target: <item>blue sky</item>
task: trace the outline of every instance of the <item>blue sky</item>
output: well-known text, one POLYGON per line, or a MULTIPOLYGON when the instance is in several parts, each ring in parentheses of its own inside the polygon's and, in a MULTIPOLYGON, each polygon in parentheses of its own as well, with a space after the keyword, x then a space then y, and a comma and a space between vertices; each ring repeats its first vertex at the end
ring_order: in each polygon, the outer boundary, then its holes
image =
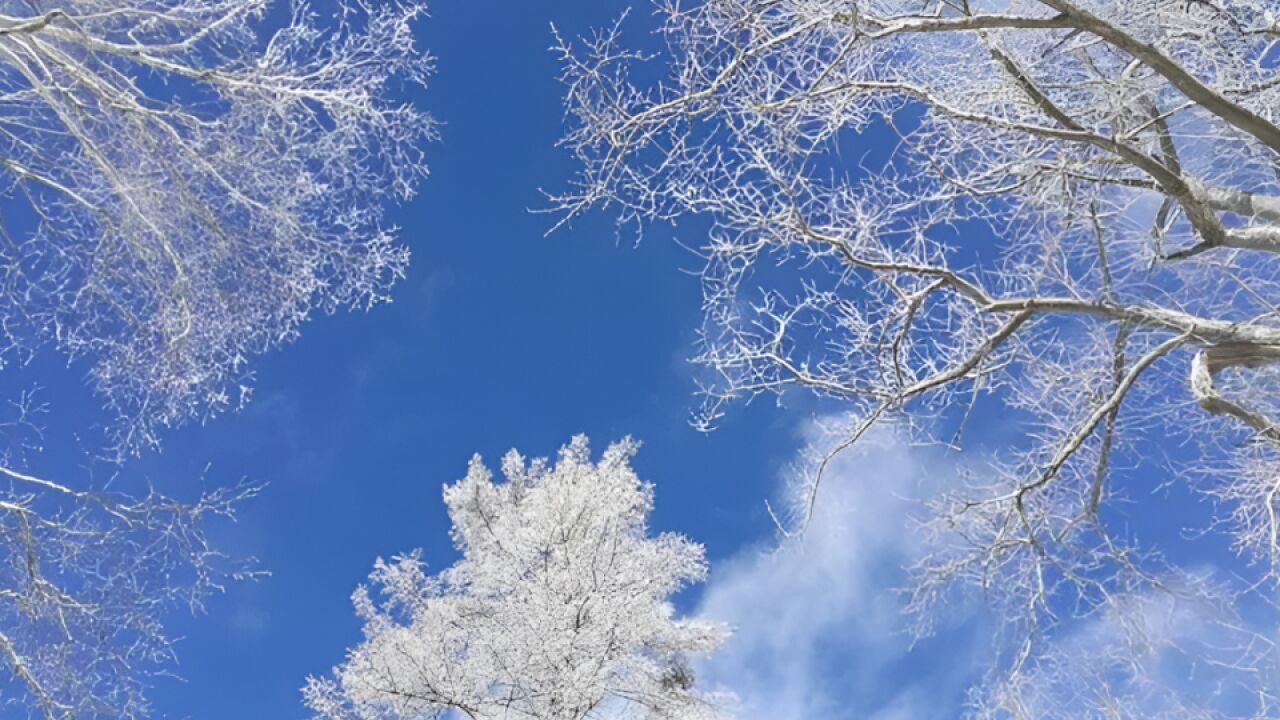
MULTIPOLYGON (((738 408, 718 432, 705 436, 689 427, 694 369, 686 362, 700 310, 695 258, 658 231, 639 246, 617 239, 611 219, 600 213, 544 238, 553 218, 527 211, 546 205, 539 189, 561 186, 574 167, 554 145, 561 133, 562 115, 550 23, 573 35, 613 20, 625 2, 467 2, 439 0, 421 29, 421 45, 437 57, 438 70, 423 102, 444 124, 443 141, 430 149, 431 176, 414 202, 392 213, 415 255, 392 305, 312 321, 296 344, 258 360, 255 400, 246 410, 170 434, 163 452, 132 463, 125 470, 177 493, 184 482, 252 480, 270 482, 267 492, 246 507, 237 525, 218 534, 225 550, 257 557, 273 577, 232 588, 195 621, 177 617, 181 682, 162 681, 153 694, 158 716, 204 720, 305 717, 298 690, 307 674, 325 672, 359 636, 348 595, 368 575, 374 559, 419 547, 437 570, 452 560, 440 487, 459 478, 474 451, 495 462, 511 446, 530 454, 551 454, 574 433, 586 432, 598 448, 627 433, 645 442, 635 466, 658 487, 654 526, 688 533, 706 545, 713 562, 772 535, 764 502, 803 437, 794 420, 769 402, 738 408)), ((700 228, 692 224, 676 231, 696 242, 700 228)))
MULTIPOLYGON (((360 636, 349 598, 377 558, 420 548, 436 570, 453 561, 440 486, 460 478, 475 451, 494 463, 512 446, 529 455, 550 455, 575 433, 586 432, 598 449, 628 433, 644 442, 634 467, 657 487, 654 529, 680 531, 705 544, 714 570, 709 584, 680 598, 682 607, 738 625, 738 635, 702 673, 705 681, 735 689, 752 719, 955 718, 987 644, 980 613, 910 650, 894 591, 915 551, 904 496, 954 478, 954 459, 902 448, 888 435, 841 461, 824 488, 824 502, 808 541, 771 554, 776 535, 764 502, 777 496, 788 465, 818 438, 811 421, 826 409, 803 397, 735 405, 716 433, 701 434, 688 425, 697 371, 688 361, 701 308, 696 259, 675 240, 697 246, 706 227, 696 222, 651 230, 639 246, 600 212, 544 238, 555 218, 529 212, 548 204, 539 190, 561 188, 576 168, 555 145, 564 127, 550 25, 571 37, 612 22, 631 2, 437 0, 420 30, 421 45, 437 57, 437 73, 420 102, 443 122, 442 141, 429 149, 431 175, 416 200, 391 214, 415 254, 408 276, 395 290, 395 302, 370 311, 316 318, 293 345, 256 360, 256 398, 245 410, 168 434, 164 450, 128 463, 121 472, 131 482, 150 481, 173 495, 193 494, 202 482, 266 481, 268 490, 244 507, 237 525, 215 530, 220 547, 233 555, 258 558, 271 577, 231 587, 199 617, 174 616, 181 680, 160 679, 152 695, 157 717, 200 720, 304 718, 298 690, 307 675, 325 673, 360 636)), ((72 417, 93 406, 78 384, 49 380, 46 398, 72 417)), ((646 4, 637 2, 630 45, 652 46, 646 4)), ((72 472, 79 461, 68 455, 45 458, 45 471, 72 472)), ((1195 509, 1184 497, 1163 504, 1169 513, 1195 509)))

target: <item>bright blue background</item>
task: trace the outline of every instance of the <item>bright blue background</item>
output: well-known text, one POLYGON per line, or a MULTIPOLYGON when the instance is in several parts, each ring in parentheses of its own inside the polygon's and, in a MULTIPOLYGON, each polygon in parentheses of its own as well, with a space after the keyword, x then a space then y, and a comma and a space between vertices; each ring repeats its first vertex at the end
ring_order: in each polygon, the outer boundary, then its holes
MULTIPOLYGON (((687 363, 700 315, 699 260, 674 241, 697 246, 707 228, 698 222, 650 230, 639 247, 600 212, 544 238, 556 218, 528 212, 549 205, 539 188, 561 189, 577 168, 556 144, 564 128, 551 21, 569 38, 610 23, 630 4, 627 0, 436 0, 420 29, 420 44, 437 58, 437 73, 420 102, 444 122, 443 141, 428 149, 432 173, 417 200, 391 213, 415 253, 409 275, 396 289, 394 305, 314 320, 292 346, 256 360, 257 397, 245 411, 169 434, 163 451, 129 463, 121 470, 127 482, 151 481, 165 492, 190 498, 201 482, 267 481, 268 490, 244 508, 237 526, 216 528, 218 546, 238 557, 256 556, 272 576, 213 598, 204 617, 174 616, 182 681, 161 679, 152 694, 157 718, 288 720, 307 716, 298 691, 308 674, 325 674, 361 636, 348 598, 376 559, 420 547, 435 570, 453 562, 440 486, 460 478, 472 453, 481 452, 493 467, 511 446, 529 455, 550 455, 576 432, 590 435, 597 449, 629 433, 645 443, 634 465, 657 489, 655 529, 683 531, 706 545, 713 565, 774 534, 764 503, 774 493, 783 465, 795 455, 812 401, 798 395, 783 412, 769 399, 734 407, 718 431, 704 436, 688 426, 696 369, 687 363)), ((867 651, 836 632, 821 647, 832 687, 877 699, 986 643, 946 636, 882 667, 866 668, 867 651)), ((1229 559, 1220 537, 1193 546, 1172 533, 1205 510, 1184 491, 1138 476, 1133 491, 1145 504, 1125 522, 1167 548, 1175 560, 1191 563, 1229 559), (1158 505, 1146 494, 1165 487, 1158 505)), ((41 382, 58 418, 86 417, 94 407, 73 369, 41 382)), ((637 0, 626 45, 659 50, 646 0, 637 0)), ((56 478, 74 477, 83 455, 49 452, 33 467, 56 478)), ((943 713, 959 706, 958 689, 930 687, 928 700, 943 713)), ((863 148, 891 148, 894 138, 875 128, 861 139, 863 148)), ((981 432, 989 442, 1004 441, 998 418, 984 417, 981 432)), ((862 717, 851 704, 823 718, 862 717)), ((680 603, 691 608, 696 590, 680 603)))
MULTIPOLYGON (((544 238, 555 218, 528 212, 548 204, 538 189, 563 187, 575 166, 555 144, 563 132, 561 93, 549 22, 571 37, 613 21, 627 2, 438 0, 420 28, 420 42, 439 62, 423 105, 444 122, 443 141, 430 149, 431 176, 415 201, 392 214, 415 253, 409 275, 395 290, 395 303, 366 312, 319 318, 304 328, 300 342, 257 361, 256 399, 245 411, 169 435, 163 452, 129 464, 125 470, 174 493, 203 474, 213 481, 266 480, 270 488, 244 509, 238 525, 218 534, 221 546, 234 554, 257 556, 273 576, 214 599, 206 617, 176 619, 182 682, 162 680, 153 695, 158 717, 208 720, 305 718, 298 690, 307 674, 325 673, 360 636, 349 594, 369 573, 374 559, 420 547, 437 570, 454 558, 439 490, 462 475, 470 455, 480 451, 493 467, 511 446, 529 455, 550 455, 575 433, 586 432, 598 448, 628 433, 645 442, 635 467, 657 487, 656 529, 687 531, 706 545, 712 562, 772 533, 764 505, 784 463, 799 444, 795 420, 768 401, 738 407, 718 432, 706 436, 689 427, 694 368, 688 362, 699 313, 698 259, 658 231, 636 246, 600 213, 544 238)), ((637 44, 653 44, 647 17, 630 22, 637 44)), ((675 231, 695 245, 701 233, 696 223, 675 231)))

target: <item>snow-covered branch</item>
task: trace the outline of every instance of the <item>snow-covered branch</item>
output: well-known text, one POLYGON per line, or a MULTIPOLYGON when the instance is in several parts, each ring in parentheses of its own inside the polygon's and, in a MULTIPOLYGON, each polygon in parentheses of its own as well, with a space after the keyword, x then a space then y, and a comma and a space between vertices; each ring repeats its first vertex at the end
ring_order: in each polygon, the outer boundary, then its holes
MULTIPOLYGON (((715 223, 702 251, 705 317, 697 359, 705 365, 703 426, 711 427, 732 400, 804 386, 849 412, 849 444, 878 422, 898 421, 923 440, 967 449, 971 417, 1003 418, 1012 437, 987 470, 932 505, 937 552, 919 568, 912 608, 930 614, 954 589, 976 589, 1002 611, 1005 677, 978 706, 996 717, 1017 716, 1013 687, 1066 617, 1113 612, 1118 598, 1179 587, 1192 594, 1209 585, 1184 578, 1151 547, 1130 538, 1117 500, 1133 477, 1157 475, 1225 501, 1209 527, 1226 531, 1258 563, 1258 576, 1277 577, 1280 393, 1280 126, 1275 3, 1264 0, 1193 2, 1082 0, 719 0, 658 3, 667 72, 662 82, 636 82, 632 71, 647 58, 622 46, 616 26, 584 39, 560 39, 570 125, 564 143, 581 168, 570 189, 553 200, 568 219, 590 208, 610 208, 626 223, 644 224, 699 213, 715 223), (1192 478, 1183 463, 1157 461, 1177 442, 1193 448, 1198 467, 1215 469, 1192 478)), ((1266 717, 1280 711, 1273 693, 1262 691, 1252 713, 1266 717)), ((1240 677, 1266 677, 1256 664, 1240 677)), ((1209 703, 1195 712, 1227 712, 1209 703)))
POLYGON ((406 720, 440 716, 452 710, 474 720, 520 717, 536 720, 582 720, 599 717, 686 720, 716 717, 715 698, 696 692, 690 659, 713 651, 727 632, 711 622, 674 618, 669 597, 689 583, 703 579, 706 570, 701 546, 675 534, 649 535, 646 521, 654 500, 652 486, 639 480, 628 463, 638 444, 628 440, 610 446, 594 463, 583 435, 563 448, 555 464, 539 459, 529 462, 513 451, 502 461, 506 482, 497 483, 478 457, 473 459, 465 478, 444 489, 460 560, 436 576, 427 575, 418 552, 379 562, 371 578, 380 598, 362 587, 353 595, 357 613, 363 619, 365 639, 328 678, 311 678, 304 692, 309 705, 321 718, 333 720, 406 720))

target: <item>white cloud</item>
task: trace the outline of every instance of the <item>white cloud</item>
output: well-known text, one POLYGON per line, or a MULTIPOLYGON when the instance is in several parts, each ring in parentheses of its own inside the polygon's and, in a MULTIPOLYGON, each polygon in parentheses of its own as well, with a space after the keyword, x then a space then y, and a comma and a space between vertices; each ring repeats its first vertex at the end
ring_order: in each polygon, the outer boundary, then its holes
POLYGON ((1182 586, 1169 585, 1165 591, 1146 590, 1135 594, 1116 594, 1115 601, 1100 612, 1072 625, 1045 647, 1013 682, 993 687, 993 694, 1007 693, 1029 716, 1045 720, 1072 720, 1099 715, 1098 708, 1107 707, 1114 717, 1153 720, 1194 718, 1275 718, 1280 710, 1271 688, 1276 687, 1275 646, 1266 636, 1272 625, 1256 628, 1238 616, 1230 596, 1214 603, 1212 586, 1190 586, 1193 576, 1184 576, 1182 586))
MULTIPOLYGON (((805 535, 746 550, 714 566, 697 614, 728 623, 735 635, 698 669, 707 690, 730 691, 739 698, 735 716, 744 720, 928 720, 964 716, 966 689, 981 679, 992 657, 991 628, 983 625, 982 612, 957 610, 950 628, 912 647, 899 591, 909 581, 904 570, 925 550, 910 518, 921 508, 916 499, 957 481, 957 466, 942 454, 905 444, 887 432, 841 454, 826 473, 814 517, 805 535)), ((1182 588, 1180 598, 1120 594, 1108 612, 1073 618, 1064 612, 1062 625, 1031 660, 1017 685, 992 684, 989 693, 1010 692, 1032 717, 1070 719, 1095 716, 1100 691, 1127 718, 1186 717, 1188 707, 1243 717, 1274 717, 1280 706, 1258 707, 1275 701, 1266 689, 1278 676, 1274 608, 1265 608, 1266 621, 1242 623, 1229 604, 1216 606, 1189 601, 1206 589, 1182 588)), ((810 451, 826 447, 828 441, 815 429, 808 438, 810 451)), ((1184 581, 1215 575, 1209 567, 1180 575, 1184 581)))
MULTIPOLYGON (((903 570, 920 550, 909 520, 920 488, 944 482, 954 471, 932 453, 900 444, 887 433, 840 455, 826 473, 815 514, 805 534, 772 547, 753 548, 714 568, 698 613, 730 624, 735 634, 699 671, 707 687, 731 690, 739 699, 738 717, 777 720, 868 718, 882 720, 956 717, 960 711, 960 698, 975 665, 967 648, 982 643, 966 642, 960 651, 923 646, 912 652, 898 591, 906 579, 903 570)), ((825 442, 816 430, 809 436, 812 448, 825 442)))

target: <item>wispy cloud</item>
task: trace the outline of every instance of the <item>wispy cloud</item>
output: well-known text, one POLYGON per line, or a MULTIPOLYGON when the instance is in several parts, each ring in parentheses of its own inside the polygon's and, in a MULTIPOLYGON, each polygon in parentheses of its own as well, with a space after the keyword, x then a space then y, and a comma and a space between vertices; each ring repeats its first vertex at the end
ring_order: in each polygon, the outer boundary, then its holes
MULTIPOLYGON (((976 664, 968 648, 986 645, 971 640, 946 649, 935 639, 913 649, 901 610, 904 569, 920 552, 918 536, 912 531, 911 516, 922 488, 939 485, 955 472, 939 456, 898 442, 888 433, 838 457, 825 476, 816 512, 805 533, 772 546, 752 548, 714 569, 698 612, 728 623, 736 632, 723 649, 700 669, 707 686, 730 690, 739 697, 738 717, 798 720, 850 718, 886 720, 957 717, 960 713, 964 688, 971 681, 976 664)), ((808 441, 814 450, 827 442, 815 428, 808 441)))
MULTIPOLYGON (((700 667, 700 679, 708 690, 729 691, 738 697, 737 718, 780 720, 930 720, 965 716, 967 690, 983 679, 992 659, 991 625, 979 607, 956 609, 938 635, 913 644, 899 591, 910 581, 905 570, 928 549, 912 521, 922 498, 958 481, 959 466, 944 454, 913 446, 887 432, 839 456, 826 472, 814 517, 803 535, 748 549, 715 566, 699 606, 698 614, 728 623, 735 633, 722 649, 700 667)), ((1019 674, 1004 680, 988 676, 983 699, 1021 708, 1027 717, 1071 719, 1094 717, 1103 706, 1126 718, 1272 717, 1277 663, 1275 610, 1269 606, 1252 614, 1267 618, 1240 618, 1232 604, 1195 601, 1212 597, 1212 568, 1168 573, 1166 593, 1119 594, 1104 611, 1076 617, 1064 607, 1063 620, 1019 674), (1184 584, 1203 577, 1204 588, 1172 586, 1179 577, 1184 584)), ((808 436, 809 451, 825 449, 829 441, 816 428, 808 436)), ((796 485, 783 478, 783 493, 796 485)))
POLYGON ((1049 720, 1068 720, 1100 716, 1105 708, 1108 717, 1153 720, 1195 718, 1274 718, 1280 709, 1276 702, 1277 674, 1273 623, 1256 625, 1239 616, 1230 595, 1215 602, 1212 586, 1191 587, 1194 576, 1181 577, 1182 588, 1174 585, 1179 579, 1171 576, 1169 587, 1119 595, 1099 612, 1070 625, 1029 661, 1023 671, 992 687, 988 696, 1007 707, 1017 707, 1023 716, 1049 720))

